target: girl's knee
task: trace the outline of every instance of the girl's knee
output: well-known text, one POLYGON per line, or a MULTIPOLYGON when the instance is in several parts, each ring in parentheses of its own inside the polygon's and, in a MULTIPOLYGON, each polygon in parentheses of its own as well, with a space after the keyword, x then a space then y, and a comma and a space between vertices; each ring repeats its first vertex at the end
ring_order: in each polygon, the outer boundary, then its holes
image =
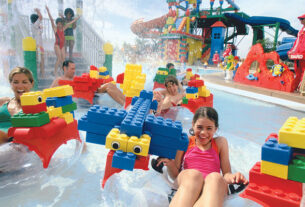
POLYGON ((220 173, 214 172, 206 176, 205 181, 206 184, 211 183, 212 183, 224 186, 225 187, 227 185, 223 177, 220 173))
POLYGON ((201 183, 203 186, 204 181, 203 177, 201 173, 202 172, 200 172, 196 170, 185 170, 181 172, 181 177, 179 174, 178 181, 181 184, 179 185, 189 186, 187 185, 194 186, 200 186, 201 183))

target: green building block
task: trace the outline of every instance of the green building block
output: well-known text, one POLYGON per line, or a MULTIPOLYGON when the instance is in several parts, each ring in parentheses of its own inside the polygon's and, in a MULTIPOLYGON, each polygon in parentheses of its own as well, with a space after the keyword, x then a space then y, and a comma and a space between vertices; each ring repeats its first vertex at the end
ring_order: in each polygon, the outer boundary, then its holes
POLYGON ((188 104, 188 99, 185 97, 183 97, 182 104, 188 104))
POLYGON ((77 106, 75 102, 73 102, 73 103, 68 105, 62 106, 62 113, 70 112, 76 110, 77 108, 77 106))
POLYGON ((171 70, 168 75, 171 75, 176 76, 176 69, 171 69, 171 70))
POLYGON ((297 156, 293 159, 291 164, 289 164, 288 169, 288 178, 289 180, 293 180, 298 182, 305 183, 305 156, 299 155, 295 155, 297 156))
POLYGON ((46 124, 50 122, 49 117, 49 115, 45 112, 40 112, 42 113, 30 114, 18 113, 11 118, 12 126, 15 127, 38 127, 46 124))

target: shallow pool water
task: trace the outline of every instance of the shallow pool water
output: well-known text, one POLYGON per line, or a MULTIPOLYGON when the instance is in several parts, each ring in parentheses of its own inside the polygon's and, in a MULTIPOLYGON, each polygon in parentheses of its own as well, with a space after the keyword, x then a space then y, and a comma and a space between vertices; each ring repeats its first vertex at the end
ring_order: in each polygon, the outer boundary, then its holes
MULTIPOLYGON (((104 189, 101 189, 100 181, 103 177, 106 158, 108 151, 102 146, 87 143, 84 150, 76 163, 69 168, 61 172, 50 174, 40 183, 36 183, 24 189, 18 189, 19 193, 11 192, 11 194, 0 196, 0 203, 9 206, 23 206, 27 207, 38 206, 145 206, 157 207, 168 206, 167 195, 170 189, 161 176, 153 170, 145 171, 140 170, 126 171, 114 175, 108 180, 104 189)), ((285 121, 289 116, 305 117, 305 113, 294 111, 290 109, 261 101, 227 93, 222 91, 211 88, 211 91, 214 95, 214 106, 219 114, 220 123, 219 127, 218 134, 227 137, 229 144, 231 165, 234 171, 240 171, 246 175, 255 162, 260 161, 260 152, 261 146, 266 138, 270 133, 277 132, 285 121)), ((180 108, 176 119, 182 121, 184 129, 186 133, 191 126, 192 113, 184 108, 180 108)), ((251 201, 234 196, 231 196, 226 202, 225 206, 259 206, 251 201)), ((111 107, 120 108, 107 94, 97 96, 93 103, 111 107)), ((87 112, 89 106, 87 102, 79 99, 77 100, 78 108, 76 114, 77 119, 87 112)), ((152 83, 152 75, 155 70, 146 70, 148 77, 148 83, 152 83)), ((145 89, 151 89, 152 84, 146 84, 145 89)))

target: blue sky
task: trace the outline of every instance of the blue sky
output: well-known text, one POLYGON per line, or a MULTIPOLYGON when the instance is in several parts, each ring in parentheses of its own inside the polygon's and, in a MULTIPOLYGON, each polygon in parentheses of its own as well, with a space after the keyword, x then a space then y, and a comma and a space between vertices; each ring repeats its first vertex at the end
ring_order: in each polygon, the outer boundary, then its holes
MULTIPOLYGON (((153 19, 161 16, 167 13, 168 11, 166 0, 84 0, 84 17, 92 26, 103 39, 112 43, 115 45, 121 45, 124 41, 132 43, 136 37, 130 30, 130 26, 136 19, 144 18, 144 21, 153 19)), ((253 0, 235 0, 235 2, 240 8, 244 12, 251 16, 267 16, 284 18, 288 20, 295 29, 300 29, 301 25, 296 17, 305 13, 305 0, 253 0)), ((52 10, 52 13, 56 18, 57 14, 57 1, 39 0, 23 0, 24 4, 26 4, 30 7, 38 7, 43 8, 46 3, 52 10)), ((252 35, 250 34, 242 40, 238 47, 241 50, 239 55, 244 56, 249 49, 252 41, 252 35)), ((69 7, 75 8, 76 0, 64 0, 64 8, 69 7)), ((202 4, 201 7, 205 8, 209 7, 209 0, 202 0, 202 4)), ((219 6, 219 1, 215 0, 215 6, 219 6)), ((285 32, 279 37, 287 36, 285 32)), ((44 8, 42 12, 46 15, 44 8)), ((227 3, 224 3, 224 7, 226 7, 227 3)))

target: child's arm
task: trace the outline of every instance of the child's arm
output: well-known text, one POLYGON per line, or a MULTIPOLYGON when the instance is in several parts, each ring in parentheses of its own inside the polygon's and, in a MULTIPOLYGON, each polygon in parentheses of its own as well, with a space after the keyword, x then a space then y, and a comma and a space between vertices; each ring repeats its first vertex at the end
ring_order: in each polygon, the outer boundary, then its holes
POLYGON ((168 172, 170 176, 173 180, 176 179, 176 178, 180 172, 180 171, 182 160, 184 153, 185 152, 181 151, 178 150, 176 154, 175 160, 167 159, 169 158, 162 158, 158 159, 158 163, 157 166, 159 166, 162 162, 166 167, 167 165, 168 172))
POLYGON ((231 167, 229 159, 229 149, 227 140, 223 137, 218 137, 220 138, 215 139, 217 145, 219 149, 220 162, 222 173, 224 177, 224 178, 228 184, 239 183, 247 184, 248 182, 246 178, 239 172, 232 174, 231 169, 231 167))
POLYGON ((56 33, 57 29, 57 28, 54 22, 54 19, 53 19, 51 14, 50 13, 48 6, 46 6, 46 9, 51 22, 54 33, 56 33))
POLYGON ((37 8, 35 8, 35 12, 36 12, 38 16, 40 21, 43 19, 42 15, 39 9, 37 8))
POLYGON ((79 16, 77 17, 71 21, 66 23, 64 27, 63 26, 63 30, 66 30, 69 26, 77 21, 81 16, 79 16))

